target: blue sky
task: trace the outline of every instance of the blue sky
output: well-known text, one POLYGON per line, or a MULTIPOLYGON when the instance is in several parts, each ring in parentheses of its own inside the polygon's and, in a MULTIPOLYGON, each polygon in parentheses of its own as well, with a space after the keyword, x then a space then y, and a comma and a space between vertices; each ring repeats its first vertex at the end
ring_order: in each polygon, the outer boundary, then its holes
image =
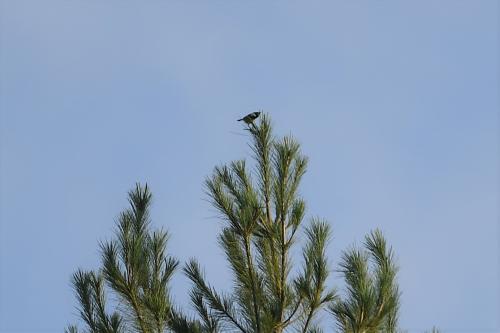
MULTIPOLYGON (((311 160, 300 192, 308 201, 307 217, 322 216, 331 222, 335 235, 329 251, 333 266, 339 262, 339 253, 377 226, 382 229, 398 255, 403 296, 401 327, 417 333, 436 325, 446 332, 500 332, 499 159, 498 6, 495 0, 436 0, 404 1, 376 0, 242 2, 238 1, 189 2, 185 1, 0 0, 0 332, 55 332, 78 320, 69 276, 78 268, 97 268, 99 261, 97 242, 112 236, 115 217, 126 205, 126 193, 137 181, 148 182, 154 193, 153 217, 155 226, 165 226, 171 233, 170 252, 182 261, 194 256, 204 263, 208 278, 218 287, 225 288, 231 277, 215 239, 220 226, 203 192, 202 182, 215 165, 250 155, 241 125, 234 120, 259 108, 271 114, 277 134, 293 133, 311 160)), ((188 280, 178 273, 174 279, 172 292, 177 302, 187 308, 188 280)), ((325 331, 332 331, 333 322, 324 315, 325 331)), ((330 282, 341 287, 338 274, 330 282)))

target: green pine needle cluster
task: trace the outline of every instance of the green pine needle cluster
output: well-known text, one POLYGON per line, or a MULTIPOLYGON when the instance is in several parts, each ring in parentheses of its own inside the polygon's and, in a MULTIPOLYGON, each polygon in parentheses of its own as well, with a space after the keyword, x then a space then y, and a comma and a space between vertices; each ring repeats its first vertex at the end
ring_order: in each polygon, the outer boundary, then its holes
POLYGON ((397 333, 397 324, 400 294, 396 280, 397 268, 394 263, 393 252, 387 245, 383 236, 379 229, 375 231, 366 236, 364 244, 366 250, 363 251, 355 248, 343 253, 341 264, 341 271, 345 279, 347 287, 347 295, 345 299, 337 300, 330 305, 329 309, 336 319, 339 331, 347 333, 355 333, 359 332, 370 333, 397 333))

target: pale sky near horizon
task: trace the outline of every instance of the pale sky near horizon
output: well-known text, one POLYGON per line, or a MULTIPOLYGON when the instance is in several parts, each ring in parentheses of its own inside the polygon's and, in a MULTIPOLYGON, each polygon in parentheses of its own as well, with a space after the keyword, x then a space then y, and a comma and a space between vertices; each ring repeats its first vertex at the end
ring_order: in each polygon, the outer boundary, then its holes
MULTIPOLYGON (((410 332, 421 332, 436 325, 446 332, 500 332, 499 160, 498 3, 493 0, 422 0, 418 1, 366 0, 245 2, 229 1, 0 0, 0 332, 61 332, 68 323, 79 323, 69 277, 78 268, 92 269, 99 265, 98 241, 112 237, 115 218, 126 205, 126 193, 137 182, 148 182, 154 194, 153 226, 167 228, 171 234, 169 252, 184 262, 192 256, 201 260, 209 280, 218 288, 228 287, 231 277, 215 238, 221 225, 205 198, 202 183, 215 165, 250 156, 247 139, 237 118, 260 108, 271 115, 277 135, 292 133, 300 142, 310 164, 300 191, 308 203, 307 217, 321 216, 331 222, 334 238, 328 251, 334 269, 341 252, 376 227, 381 228, 396 252, 400 268, 399 282, 403 293, 400 326, 410 332)), ((176 303, 188 310, 188 280, 178 271, 171 285, 176 303)), ((333 321, 325 313, 323 324, 324 332, 333 332, 333 321)), ((331 282, 342 289, 341 279, 334 273, 331 282)))

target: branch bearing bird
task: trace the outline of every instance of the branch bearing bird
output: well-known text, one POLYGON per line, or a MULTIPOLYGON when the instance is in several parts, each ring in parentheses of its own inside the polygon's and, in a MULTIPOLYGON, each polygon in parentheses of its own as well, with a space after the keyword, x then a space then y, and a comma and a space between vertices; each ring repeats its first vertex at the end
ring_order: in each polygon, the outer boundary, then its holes
POLYGON ((237 120, 239 121, 243 121, 247 124, 253 124, 253 121, 259 117, 261 113, 262 112, 253 112, 240 119, 237 120))

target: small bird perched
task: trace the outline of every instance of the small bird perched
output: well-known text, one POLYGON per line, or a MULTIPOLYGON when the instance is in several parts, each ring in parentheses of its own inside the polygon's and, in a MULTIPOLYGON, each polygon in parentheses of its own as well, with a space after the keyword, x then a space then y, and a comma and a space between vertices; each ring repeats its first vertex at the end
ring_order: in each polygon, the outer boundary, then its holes
POLYGON ((239 121, 243 121, 247 124, 253 124, 253 121, 258 118, 261 113, 262 112, 253 112, 240 119, 237 120, 239 121))

